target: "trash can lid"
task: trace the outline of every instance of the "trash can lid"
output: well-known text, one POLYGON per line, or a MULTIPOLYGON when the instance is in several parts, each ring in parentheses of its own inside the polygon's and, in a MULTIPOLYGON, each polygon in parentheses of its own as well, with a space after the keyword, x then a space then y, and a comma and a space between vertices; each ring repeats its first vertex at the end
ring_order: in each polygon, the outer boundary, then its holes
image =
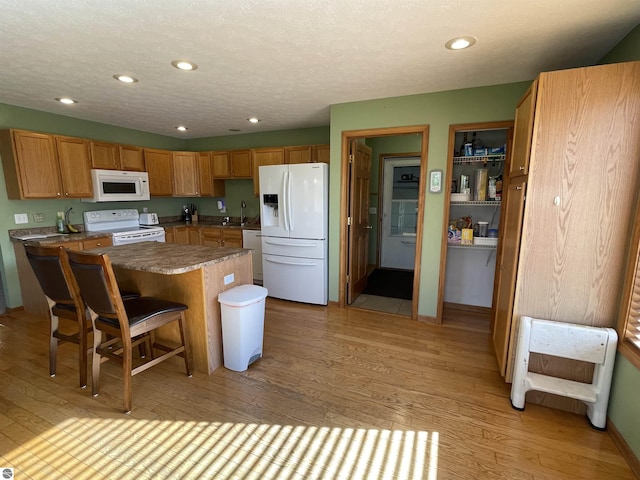
POLYGON ((239 307, 246 306, 264 299, 268 293, 268 289, 257 285, 248 284, 235 287, 223 292, 218 295, 218 301, 223 304, 230 306, 239 307))

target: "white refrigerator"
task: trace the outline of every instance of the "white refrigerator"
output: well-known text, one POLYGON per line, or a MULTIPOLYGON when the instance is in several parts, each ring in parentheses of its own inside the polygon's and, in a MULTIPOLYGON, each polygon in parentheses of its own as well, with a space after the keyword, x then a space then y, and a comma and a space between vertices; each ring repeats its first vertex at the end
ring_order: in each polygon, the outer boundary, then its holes
POLYGON ((324 163, 259 166, 259 175, 263 276, 263 284, 271 297, 307 303, 326 305, 328 300, 328 165, 324 163))

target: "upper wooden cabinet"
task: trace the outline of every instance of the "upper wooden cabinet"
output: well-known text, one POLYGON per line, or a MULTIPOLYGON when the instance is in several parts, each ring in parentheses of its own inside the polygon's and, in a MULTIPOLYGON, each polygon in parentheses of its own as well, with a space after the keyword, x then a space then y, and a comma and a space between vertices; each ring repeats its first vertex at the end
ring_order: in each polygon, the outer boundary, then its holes
POLYGON ((279 148, 261 148, 252 150, 253 156, 253 166, 254 170, 253 175, 254 193, 257 197, 259 194, 259 168, 260 166, 284 164, 285 152, 284 146, 279 148))
POLYGON ((19 130, 5 130, 0 133, 0 149, 9 199, 52 198, 78 198, 92 196, 88 147, 85 140, 68 137, 58 137, 46 134, 19 130))
POLYGON ((199 156, 197 152, 172 152, 172 162, 173 196, 187 196, 191 197, 200 195, 199 187, 200 183, 199 170, 198 166, 199 160, 199 156))
POLYGON ((113 169, 115 170, 120 169, 119 146, 116 144, 104 142, 92 141, 90 142, 91 154, 91 162, 92 168, 101 169, 113 169))
POLYGON ((58 160, 63 189, 65 198, 87 198, 93 195, 91 176, 91 167, 89 159, 89 148, 88 141, 80 138, 55 136, 56 149, 58 154, 58 160))
POLYGON ((313 147, 309 145, 305 146, 295 146, 285 147, 285 164, 308 163, 312 163, 312 151, 313 147))
POLYGON ((148 173, 150 195, 155 196, 173 196, 172 165, 171 152, 166 150, 144 149, 145 166, 148 173))
POLYGON ((251 178, 253 174, 252 165, 251 150, 233 150, 231 151, 216 151, 210 152, 214 180, 215 179, 251 178))
POLYGON ((512 157, 509 170, 509 177, 528 174, 534 121, 535 105, 537 93, 538 80, 535 80, 525 93, 516 107, 515 122, 512 157))
POLYGON ((95 141, 90 141, 91 153, 91 162, 92 168, 137 171, 144 171, 145 169, 143 148, 141 147, 126 145, 121 145, 112 143, 95 141))
POLYGON ((325 163, 330 164, 330 144, 323 144, 321 145, 314 145, 312 152, 312 162, 321 163, 325 163))
POLYGON ((198 155, 199 179, 200 185, 200 196, 221 197, 225 196, 225 187, 224 180, 214 179, 211 152, 199 152, 198 155))
POLYGON ((323 144, 321 145, 314 145, 292 146, 285 147, 285 163, 289 164, 302 163, 315 163, 320 162, 329 164, 329 144, 323 144))
POLYGON ((121 170, 136 171, 145 171, 144 149, 142 147, 127 145, 119 145, 120 168, 121 170))

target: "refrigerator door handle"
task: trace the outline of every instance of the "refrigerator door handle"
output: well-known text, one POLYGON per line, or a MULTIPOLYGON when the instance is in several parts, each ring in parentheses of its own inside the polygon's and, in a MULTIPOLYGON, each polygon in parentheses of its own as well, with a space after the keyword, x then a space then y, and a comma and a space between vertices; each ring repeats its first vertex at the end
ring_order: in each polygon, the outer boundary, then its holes
POLYGON ((305 266, 316 266, 317 264, 318 263, 300 262, 284 261, 278 260, 274 260, 270 258, 264 258, 265 261, 272 263, 280 264, 284 265, 305 266))
POLYGON ((291 196, 291 189, 292 175, 291 171, 288 171, 287 176, 287 187, 286 185, 287 193, 287 213, 289 226, 289 230, 292 231, 294 229, 292 213, 291 196))
POLYGON ((315 243, 283 243, 275 241, 269 240, 265 240, 265 243, 272 245, 282 246, 289 247, 315 247, 318 245, 315 243))
POLYGON ((289 192, 289 185, 288 181, 289 175, 288 169, 284 172, 283 187, 283 204, 282 206, 283 210, 282 214, 285 232, 290 230, 288 221, 288 217, 289 213, 288 214, 289 204, 288 200, 289 192))

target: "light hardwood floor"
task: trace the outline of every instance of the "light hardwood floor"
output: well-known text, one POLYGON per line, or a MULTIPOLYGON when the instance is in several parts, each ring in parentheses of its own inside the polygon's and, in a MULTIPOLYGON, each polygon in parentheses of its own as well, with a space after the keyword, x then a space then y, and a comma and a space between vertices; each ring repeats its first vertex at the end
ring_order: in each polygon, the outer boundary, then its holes
POLYGON ((241 374, 220 368, 211 375, 197 374, 187 379, 179 363, 163 363, 133 378, 133 413, 122 415, 122 383, 119 368, 111 362, 104 364, 99 397, 77 387, 75 345, 60 346, 58 375, 50 379, 47 367, 47 321, 16 312, 0 316, 0 467, 14 467, 16 479, 224 479, 390 478, 403 479, 630 479, 634 477, 607 433, 592 430, 584 417, 529 404, 523 413, 510 408, 508 387, 498 374, 488 332, 418 323, 404 317, 356 309, 323 308, 267 299, 263 358, 241 374))

